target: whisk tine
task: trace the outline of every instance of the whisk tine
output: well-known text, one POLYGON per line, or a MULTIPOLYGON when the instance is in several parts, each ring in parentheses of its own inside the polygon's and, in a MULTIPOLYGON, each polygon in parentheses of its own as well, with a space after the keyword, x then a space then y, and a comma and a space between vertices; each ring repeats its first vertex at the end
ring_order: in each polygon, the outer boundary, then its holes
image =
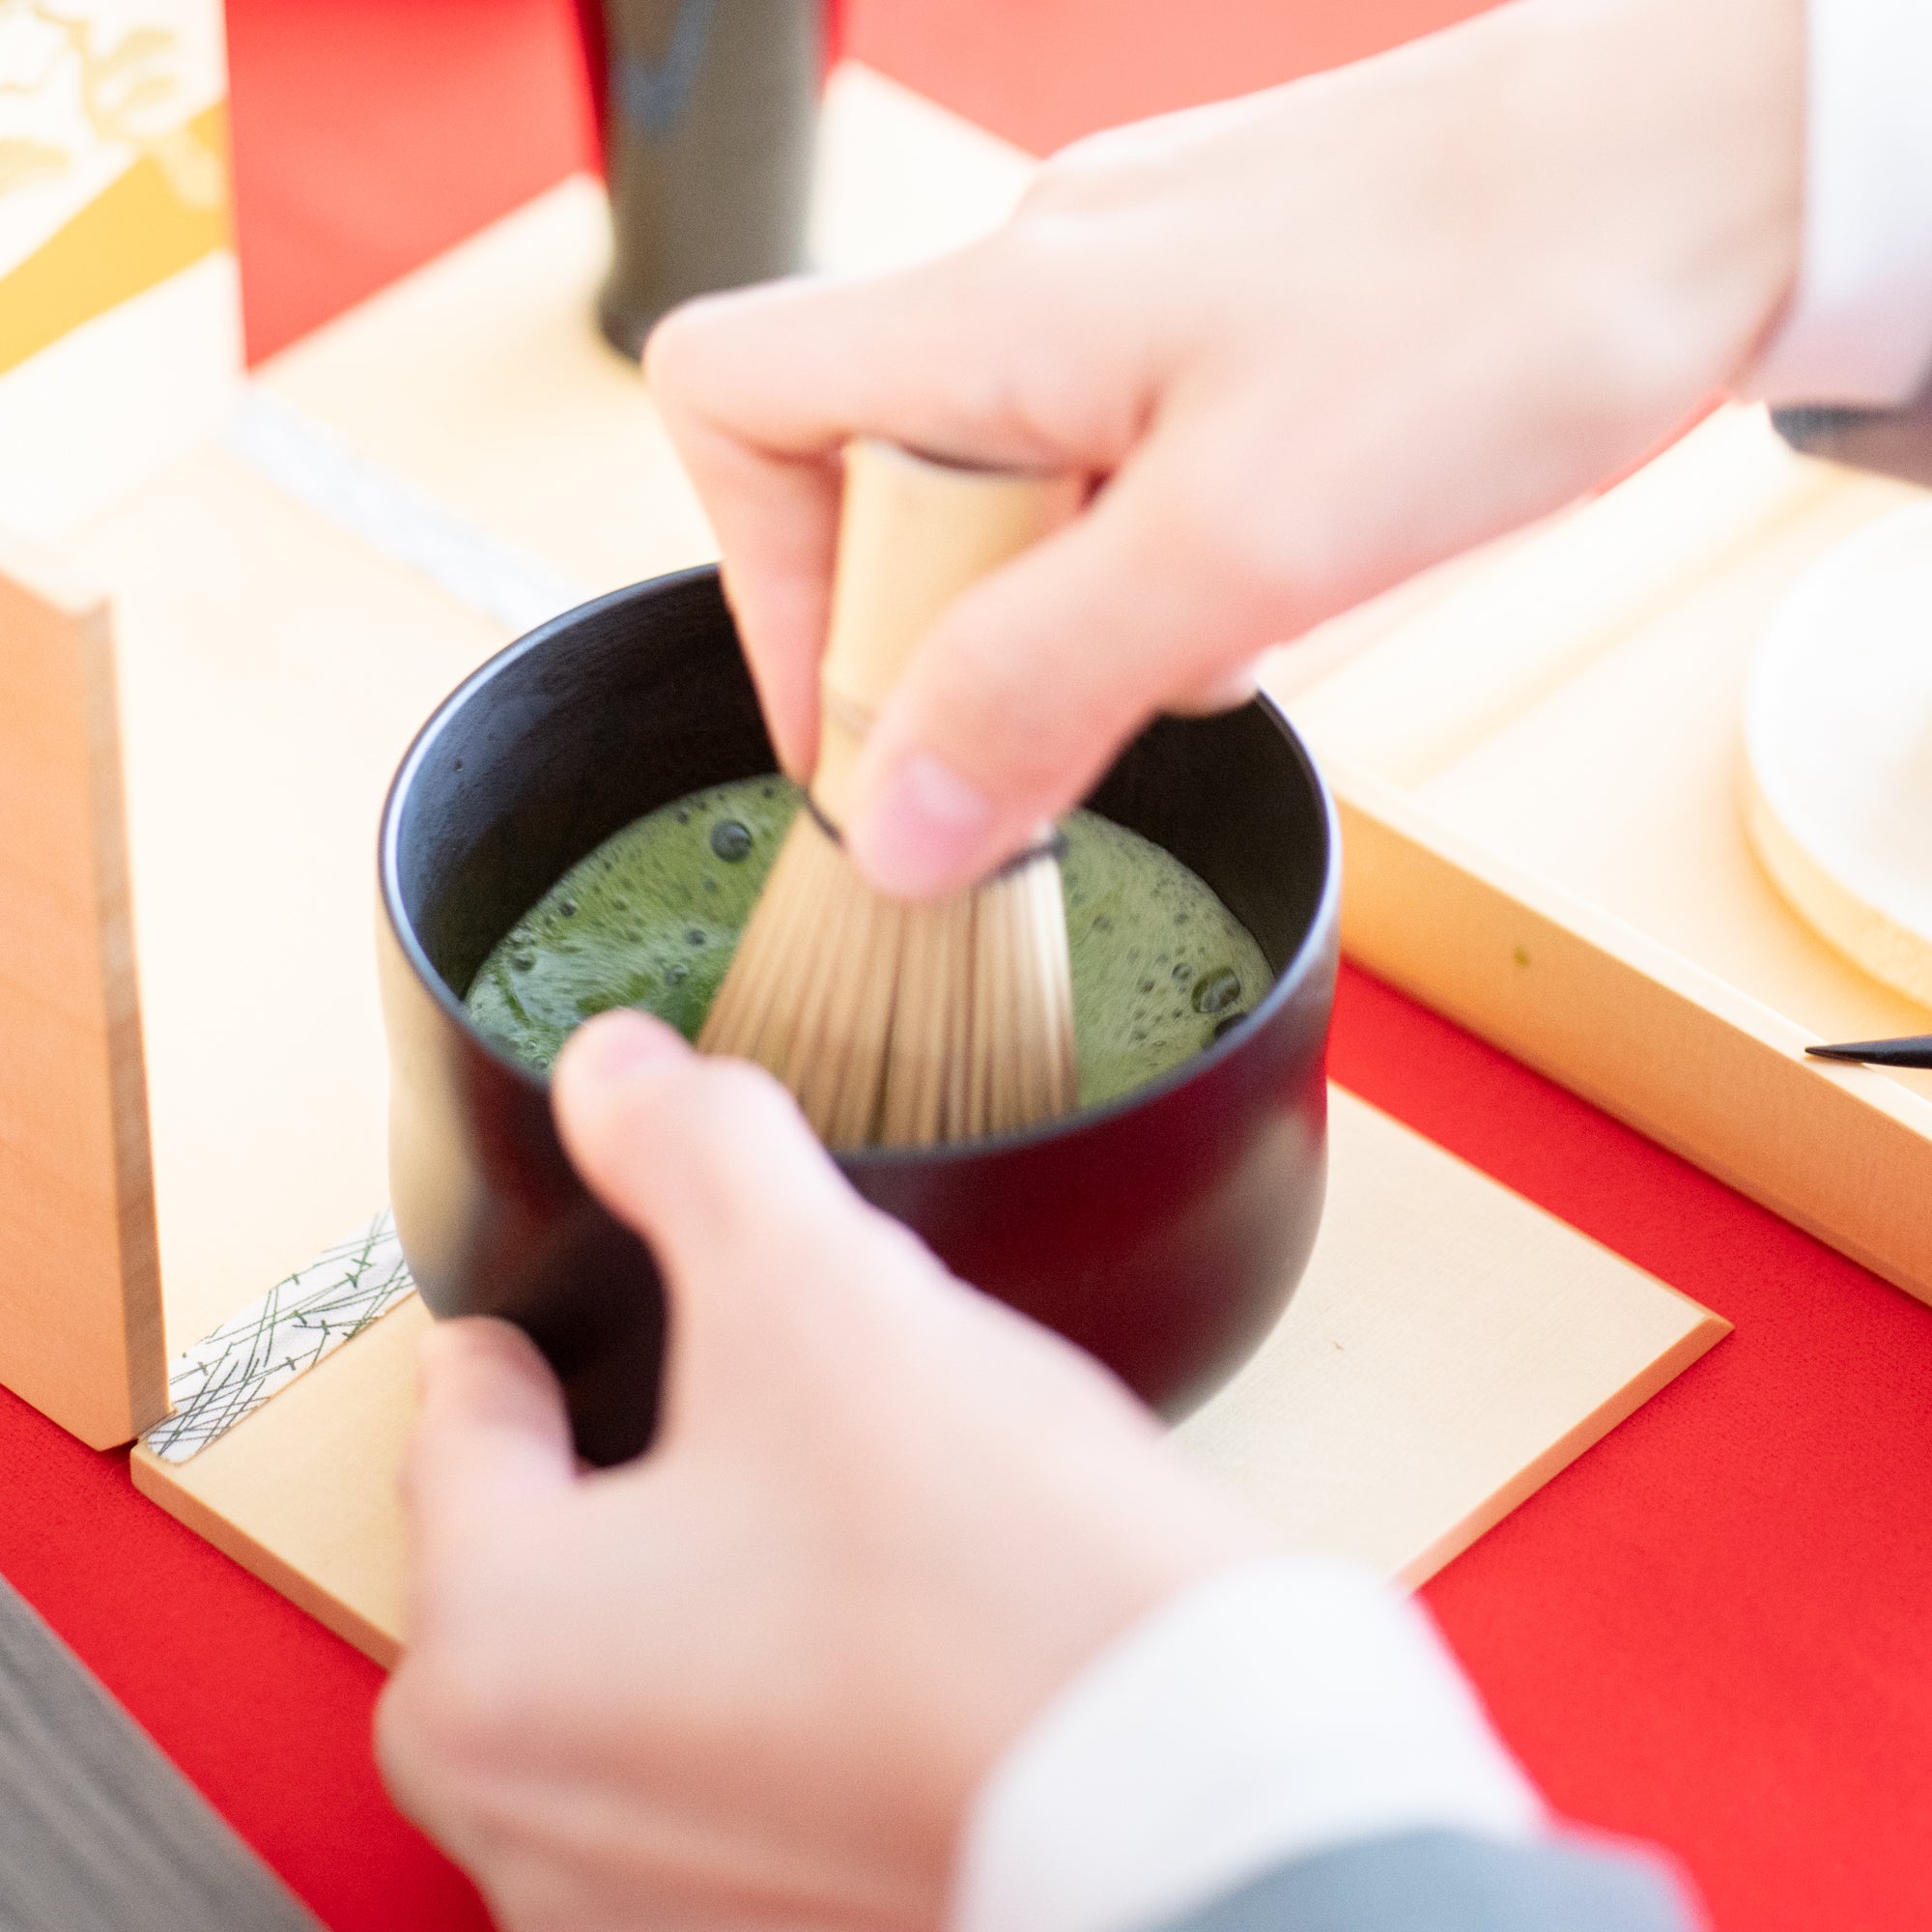
POLYGON ((926 1145, 950 1136, 948 1106, 949 1065, 957 1051, 959 990, 952 983, 961 955, 960 932, 970 931, 971 896, 960 894, 935 903, 908 907, 887 1074, 881 1138, 891 1144, 926 1145))
MULTIPOLYGON (((699 1036, 699 1048, 753 1060, 783 1079, 792 1022, 784 1009, 788 992, 784 963, 798 958, 808 916, 825 890, 829 859, 839 856, 808 821, 793 827, 774 864, 764 894, 754 907, 731 967, 720 988, 699 1036)), ((795 1001, 803 989, 793 985, 788 994, 795 1001)))
POLYGON ((831 635, 823 669, 823 740, 811 801, 787 837, 699 1038, 704 1050, 754 1058, 789 1085, 817 1131, 832 1145, 914 1144, 1011 1130, 1070 1108, 1076 1100, 1065 934, 1057 859, 1049 853, 946 902, 909 906, 876 895, 817 815, 842 823, 865 730, 920 639, 959 593, 1061 522, 1078 498, 1075 483, 957 469, 864 440, 849 446, 831 635))
POLYGON ((889 914, 847 865, 836 876, 829 873, 816 909, 820 934, 787 969, 799 981, 782 1073, 815 1129, 830 1142, 855 1131, 860 1143, 869 1137, 873 1101, 867 1083, 876 1089, 882 1072, 881 1054, 867 1062, 854 1058, 859 1000, 873 990, 890 1001, 896 980, 896 956, 889 914))

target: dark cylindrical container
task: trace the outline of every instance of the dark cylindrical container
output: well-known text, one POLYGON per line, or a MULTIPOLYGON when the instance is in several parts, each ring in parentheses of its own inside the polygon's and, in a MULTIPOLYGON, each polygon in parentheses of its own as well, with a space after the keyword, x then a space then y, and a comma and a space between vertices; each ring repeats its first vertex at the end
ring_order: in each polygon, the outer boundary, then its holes
POLYGON ((816 113, 824 58, 821 0, 606 0, 607 113, 604 146, 613 232, 612 265, 599 297, 599 323, 612 345, 635 358, 656 319, 688 297, 789 273, 803 266, 816 113))
MULTIPOLYGON (((380 847, 382 983, 391 1060, 391 1179, 396 1227, 424 1298, 437 1314, 494 1313, 524 1324, 563 1379, 581 1450, 591 1462, 619 1462, 644 1447, 653 1426, 665 1319, 658 1277, 647 1248, 587 1197, 553 1129, 547 1084, 489 1044, 469 1023, 460 997, 497 940, 562 873, 623 824, 691 790, 772 769, 772 752, 714 570, 643 582, 564 614, 512 645, 474 673, 427 723, 400 767, 384 810, 380 847)), ((1218 1386, 1266 1334, 1305 1266, 1322 1201, 1325 1139, 1323 1052, 1336 966, 1339 842, 1331 804, 1302 747, 1273 706, 1260 699, 1221 717, 1156 723, 1123 755, 1091 803, 1189 864, 1250 928, 1278 975, 1264 998, 1223 1038, 1162 1079, 1118 1100, 1004 1140, 929 1149, 847 1151, 838 1162, 860 1192, 911 1226, 955 1272, 1072 1338, 1165 1412, 1181 1413, 1218 1386)))

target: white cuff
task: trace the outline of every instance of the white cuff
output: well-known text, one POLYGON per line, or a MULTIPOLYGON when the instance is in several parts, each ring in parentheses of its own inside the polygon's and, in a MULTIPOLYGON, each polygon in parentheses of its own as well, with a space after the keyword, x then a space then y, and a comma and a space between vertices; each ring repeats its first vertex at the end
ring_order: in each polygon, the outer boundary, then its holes
POLYGON ((1932 368, 1932 0, 1807 0, 1806 119, 1803 236, 1800 269, 1791 306, 1740 390, 1750 398, 1775 402, 1889 407, 1912 399, 1932 368))
POLYGON ((969 1818, 954 1900, 953 1932, 1126 1932, 1179 1916, 1298 1856, 1361 1839, 1424 1829, 1451 1829, 1520 1840, 1539 1833, 1545 1818, 1536 1795, 1492 1732, 1473 1694, 1423 1611, 1362 1570, 1332 1558, 1296 1555, 1247 1565, 1179 1595, 1122 1634, 1063 1690, 995 1767, 969 1818))

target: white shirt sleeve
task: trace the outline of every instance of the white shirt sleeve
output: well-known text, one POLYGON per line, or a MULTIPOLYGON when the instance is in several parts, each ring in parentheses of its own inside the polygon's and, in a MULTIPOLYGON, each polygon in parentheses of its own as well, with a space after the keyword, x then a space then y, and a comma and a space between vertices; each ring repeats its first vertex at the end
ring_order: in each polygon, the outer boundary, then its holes
POLYGON ((1751 398, 1777 403, 1889 407, 1911 400, 1932 372, 1932 0, 1808 0, 1803 230, 1800 268, 1791 304, 1741 389, 1751 398))
POLYGON ((1298 1856, 1389 1833, 1442 1828, 1522 1841, 1547 1829, 1541 1802, 1491 1728, 1474 1695, 1422 1609, 1354 1566, 1327 1557, 1293 1556, 1248 1564, 1180 1594, 1117 1639, 1062 1690, 994 1768, 968 1821, 955 1889, 952 1932, 1130 1932, 1201 1907, 1298 1856))

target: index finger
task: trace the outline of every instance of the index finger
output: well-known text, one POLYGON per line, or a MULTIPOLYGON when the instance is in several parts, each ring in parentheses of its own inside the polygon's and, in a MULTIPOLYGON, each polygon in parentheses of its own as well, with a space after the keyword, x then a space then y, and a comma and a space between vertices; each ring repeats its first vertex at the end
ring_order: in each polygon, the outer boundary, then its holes
POLYGON ((1050 350, 1024 319, 1038 308, 1022 253, 997 240, 895 274, 839 280, 800 278, 698 300, 667 317, 646 346, 646 377, 723 548, 724 582, 781 763, 794 778, 808 778, 817 740, 816 668, 826 634, 839 499, 838 453, 854 435, 874 436, 939 456, 1005 467, 1094 472, 1111 469, 1130 445, 1142 415, 1138 404, 1106 383, 1082 383, 1066 368, 1049 369, 1050 350))

